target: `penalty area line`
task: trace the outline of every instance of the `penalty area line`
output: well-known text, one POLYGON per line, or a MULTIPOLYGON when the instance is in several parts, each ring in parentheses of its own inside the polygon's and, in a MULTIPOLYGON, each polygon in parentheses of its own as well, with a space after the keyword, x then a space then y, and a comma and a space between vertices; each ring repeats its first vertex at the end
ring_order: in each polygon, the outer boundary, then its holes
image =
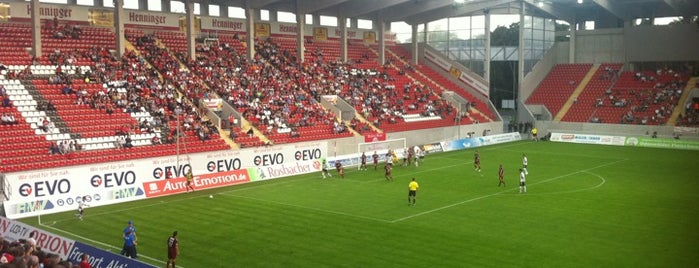
MULTIPOLYGON (((395 223, 420 216, 428 214, 446 209, 467 203, 490 197, 501 194, 505 192, 511 191, 516 189, 507 189, 495 193, 473 198, 459 202, 437 208, 419 213, 408 216, 394 220, 388 222, 395 223)), ((580 173, 587 173, 592 170, 616 164, 627 160, 629 159, 624 159, 612 162, 585 169, 562 175, 534 183, 528 185, 531 186, 553 181, 562 178, 580 173)))

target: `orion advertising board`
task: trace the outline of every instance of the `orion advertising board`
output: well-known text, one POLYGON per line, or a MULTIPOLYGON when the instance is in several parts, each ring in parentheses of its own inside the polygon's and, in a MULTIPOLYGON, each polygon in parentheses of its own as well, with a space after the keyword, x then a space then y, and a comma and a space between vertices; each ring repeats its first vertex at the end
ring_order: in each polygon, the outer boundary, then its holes
POLYGON ((72 240, 59 236, 20 222, 0 217, 0 235, 7 241, 16 241, 20 239, 28 239, 33 232, 36 242, 36 246, 44 251, 58 255, 61 259, 68 260, 74 263, 80 262, 82 253, 87 253, 89 257, 88 261, 93 268, 117 268, 156 267, 136 260, 112 253, 72 240))

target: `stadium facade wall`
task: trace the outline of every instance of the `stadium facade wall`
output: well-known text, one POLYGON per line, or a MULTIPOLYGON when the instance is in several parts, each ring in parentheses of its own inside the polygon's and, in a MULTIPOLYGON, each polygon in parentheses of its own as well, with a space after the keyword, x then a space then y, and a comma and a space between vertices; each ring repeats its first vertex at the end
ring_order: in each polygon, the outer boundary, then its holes
MULTIPOLYGON (((556 122, 552 121, 536 121, 536 126, 541 134, 544 135, 549 132, 574 133, 586 134, 605 135, 632 136, 649 136, 655 131, 659 137, 671 138, 677 131, 676 127, 672 126, 640 125, 607 124, 589 123, 556 122)), ((685 134, 680 138, 683 139, 699 140, 699 135, 694 134, 690 135, 685 134)))
MULTIPOLYGON (((651 26, 640 25, 636 26, 627 26, 623 28, 618 28, 577 31, 575 43, 576 47, 575 56, 575 62, 579 63, 640 62, 692 61, 699 60, 699 51, 693 47, 699 42, 699 33, 695 24, 675 24, 677 25, 651 26)), ((562 49, 558 53, 567 54, 562 49)), ((560 59, 566 59, 561 54, 560 59)))
POLYGON ((621 28, 614 28, 610 29, 588 30, 580 30, 576 32, 575 47, 575 63, 599 63, 622 62, 626 62, 625 44, 624 33, 625 29, 621 28))
POLYGON ((699 60, 699 49, 696 49, 696 44, 699 44, 699 31, 696 24, 675 24, 677 25, 653 26, 643 26, 625 27, 623 34, 628 62, 679 61, 695 61, 699 60))

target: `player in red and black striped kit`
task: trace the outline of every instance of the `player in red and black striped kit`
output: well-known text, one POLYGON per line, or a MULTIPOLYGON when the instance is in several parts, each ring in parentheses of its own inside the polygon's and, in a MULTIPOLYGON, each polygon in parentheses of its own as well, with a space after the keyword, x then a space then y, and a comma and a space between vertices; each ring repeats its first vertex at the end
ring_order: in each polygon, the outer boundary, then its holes
POLYGON ((503 164, 500 164, 498 174, 499 178, 499 182, 498 187, 500 187, 501 183, 504 186, 506 186, 504 179, 504 169, 502 165, 503 164))
POLYGON ((376 170, 377 170, 378 164, 379 156, 376 151, 375 151, 373 155, 372 156, 375 169, 376 170))

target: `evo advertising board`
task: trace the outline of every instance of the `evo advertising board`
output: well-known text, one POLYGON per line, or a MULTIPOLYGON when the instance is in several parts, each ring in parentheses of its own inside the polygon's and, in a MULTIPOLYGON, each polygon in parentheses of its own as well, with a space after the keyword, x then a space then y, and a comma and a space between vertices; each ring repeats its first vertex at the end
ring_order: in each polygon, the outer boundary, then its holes
POLYGON ((74 210, 83 199, 91 206, 107 205, 184 192, 185 174, 190 171, 194 174, 194 188, 203 189, 229 186, 259 180, 272 179, 320 171, 320 159, 327 157, 327 141, 279 145, 230 151, 216 151, 184 155, 130 160, 33 171, 26 171, 5 174, 5 186, 8 200, 3 203, 7 217, 18 218, 74 210))

